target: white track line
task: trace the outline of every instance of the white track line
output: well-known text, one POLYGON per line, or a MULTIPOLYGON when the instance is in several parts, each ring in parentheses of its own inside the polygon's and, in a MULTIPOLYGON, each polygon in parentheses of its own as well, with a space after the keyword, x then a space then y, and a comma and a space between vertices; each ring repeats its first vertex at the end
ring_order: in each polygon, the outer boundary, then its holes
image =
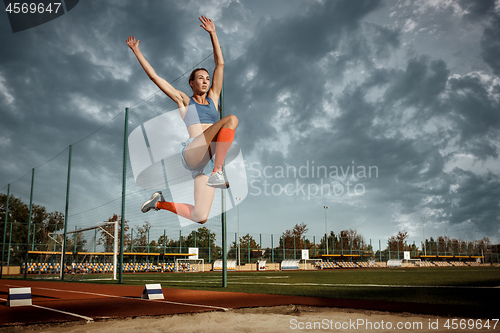
MULTIPOLYGON (((164 300, 151 300, 147 299, 137 298, 122 296, 111 295, 95 293, 79 291, 67 290, 62 290, 50 288, 36 287, 30 287, 33 289, 37 289, 53 291, 64 292, 76 293, 83 294, 99 296, 103 297, 116 298, 135 300, 148 301, 167 303, 171 304, 188 306, 197 307, 210 308, 219 310, 228 311, 229 308, 215 306, 196 304, 176 302, 164 300)), ((20 286, 8 285, 4 285, 7 286, 18 287, 20 286)))
POLYGON ((94 321, 93 320, 93 318, 92 318, 77 314, 64 311, 50 308, 37 305, 33 305, 35 304, 31 305, 34 307, 52 311, 68 315, 73 316, 84 319, 88 322, 87 323, 94 321))
MULTIPOLYGON (((73 316, 87 320, 87 323, 93 321, 93 318, 92 318, 77 314, 64 311, 50 308, 32 304, 31 306, 51 311, 57 312, 68 315, 73 316)), ((7 301, 7 299, 0 298, 0 300, 7 301)))

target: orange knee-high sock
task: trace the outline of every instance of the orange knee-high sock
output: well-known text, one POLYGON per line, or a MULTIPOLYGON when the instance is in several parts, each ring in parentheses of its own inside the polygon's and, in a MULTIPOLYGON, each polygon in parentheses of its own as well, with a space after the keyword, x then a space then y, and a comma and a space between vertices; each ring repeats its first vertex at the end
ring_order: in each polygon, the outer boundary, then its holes
POLYGON ((217 137, 215 155, 214 162, 215 166, 213 172, 221 170, 223 162, 230 147, 234 139, 235 131, 232 129, 226 128, 222 128, 219 132, 217 137))
POLYGON ((163 201, 159 201, 156 205, 156 208, 170 211, 180 216, 191 220, 191 214, 194 208, 194 206, 189 204, 177 203, 163 201))

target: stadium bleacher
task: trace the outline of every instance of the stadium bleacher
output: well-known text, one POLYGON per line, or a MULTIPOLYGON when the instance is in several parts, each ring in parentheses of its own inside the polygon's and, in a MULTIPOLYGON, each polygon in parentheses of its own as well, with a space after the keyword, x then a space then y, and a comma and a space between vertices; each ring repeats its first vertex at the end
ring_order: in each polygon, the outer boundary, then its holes
POLYGON ((427 261, 420 261, 419 264, 420 267, 433 267, 435 266, 433 262, 427 261))
POLYGON ((339 262, 337 263, 340 269, 341 268, 358 268, 358 267, 355 263, 351 262, 339 262))
MULTIPOLYGON (((182 271, 180 272, 194 271, 196 268, 188 263, 180 263, 177 271, 174 263, 170 262, 156 263, 124 263, 123 272, 129 273, 140 272, 171 272, 182 271)), ((363 268, 373 268, 400 267, 401 260, 394 259, 387 262, 376 262, 372 261, 362 262, 350 262, 339 261, 335 262, 327 261, 317 261, 314 266, 317 269, 335 269, 340 268, 344 269, 363 268), (395 265, 396 261, 399 264, 395 265)), ((113 264, 109 263, 73 263, 65 266, 65 272, 82 274, 101 273, 113 273, 113 264)), ((473 261, 417 261, 416 265, 420 267, 453 267, 480 266, 481 262, 473 261)), ((60 274, 60 263, 48 262, 50 263, 28 263, 27 274, 60 274)), ((281 270, 296 270, 300 269, 299 264, 300 260, 294 260, 289 259, 281 261, 281 270)), ((230 271, 236 270, 236 260, 228 260, 226 268, 230 271)), ((222 260, 216 260, 213 265, 213 271, 222 271, 222 260)), ((21 272, 24 272, 25 265, 23 263, 21 272)))
POLYGON ((316 268, 319 269, 334 269, 339 267, 333 262, 317 262, 316 264, 316 268))
POLYGON ((434 264, 435 266, 440 267, 449 267, 451 266, 450 263, 449 263, 446 261, 435 261, 434 264))
POLYGON ((455 262, 451 262, 451 265, 457 267, 465 267, 468 265, 464 262, 456 261, 455 262))
POLYGON ((474 260, 474 262, 468 261, 467 264, 469 266, 479 266, 482 265, 478 262, 475 262, 474 260))
POLYGON ((376 263, 372 262, 356 262, 357 266, 360 268, 377 268, 376 263))
MULTIPOLYGON (((137 272, 174 272, 176 271, 174 263, 161 263, 157 264, 149 263, 124 263, 123 271, 128 273, 137 272)), ((69 265, 65 265, 65 272, 83 273, 87 274, 94 273, 113 273, 113 265, 110 263, 73 263, 69 265)), ((60 263, 32 263, 28 265, 28 274, 58 274, 60 269, 60 263)), ((189 263, 183 263, 178 266, 179 271, 185 272, 195 270, 189 263)), ((23 273, 25 266, 23 263, 23 273)))

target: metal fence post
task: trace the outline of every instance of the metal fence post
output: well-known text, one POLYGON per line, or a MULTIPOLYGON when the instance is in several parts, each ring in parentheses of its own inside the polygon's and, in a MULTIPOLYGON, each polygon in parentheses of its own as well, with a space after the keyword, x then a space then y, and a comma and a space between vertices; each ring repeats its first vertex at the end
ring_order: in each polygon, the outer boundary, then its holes
POLYGON ((294 259, 296 259, 296 239, 295 235, 293 235, 293 239, 294 251, 294 259))
POLYGON ((126 176, 128 141, 127 142, 128 128, 128 118, 129 108, 126 108, 125 111, 124 138, 123 149, 123 166, 122 171, 123 175, 122 182, 122 197, 121 226, 120 231, 121 229, 120 240, 120 247, 119 252, 120 250, 119 261, 119 279, 118 283, 123 283, 123 263, 124 241, 125 217, 125 209, 126 187, 126 176))
POLYGON ((27 273, 29 254, 30 233, 31 225, 32 213, 33 197, 34 177, 35 173, 35 169, 33 167, 32 172, 31 186, 30 199, 29 214, 28 223, 27 238, 27 242, 25 260, 24 279, 27 279, 27 273))
MULTIPOLYGON (((7 194, 6 203, 5 219, 4 226, 4 230, 2 250, 2 257, 0 265, 0 278, 2 278, 3 270, 4 254, 5 250, 6 236, 7 225, 8 217, 9 206, 10 190, 10 184, 8 184, 7 194)), ((12 238, 12 233, 9 233, 10 237, 8 238, 12 238)), ((27 265, 26 264, 25 269, 26 270, 27 269, 27 265)), ((9 249, 10 251, 10 247, 9 245, 9 249)))
POLYGON ((65 266, 65 257, 67 238, 68 215, 69 209, 69 205, 70 183, 71 164, 72 154, 72 147, 70 144, 69 149, 68 167, 67 180, 66 198, 65 211, 65 219, 64 223, 63 242, 61 248, 61 252, 60 275, 60 280, 64 280, 65 269, 64 264, 65 266))
MULTIPOLYGON (((221 208, 222 212, 221 216, 222 222, 221 220, 222 226, 222 263, 223 261, 222 270, 222 287, 225 288, 227 287, 227 238, 226 215, 226 193, 223 189, 221 192, 221 208)), ((223 81, 220 96, 220 106, 219 111, 221 119, 225 116, 224 111, 224 83, 223 81)), ((211 249, 209 253, 210 255, 211 249)), ((222 46, 221 51, 222 53, 222 46)))
POLYGON ((271 251, 272 251, 271 256, 271 260, 274 264, 274 249, 273 240, 273 236, 271 233, 271 251))

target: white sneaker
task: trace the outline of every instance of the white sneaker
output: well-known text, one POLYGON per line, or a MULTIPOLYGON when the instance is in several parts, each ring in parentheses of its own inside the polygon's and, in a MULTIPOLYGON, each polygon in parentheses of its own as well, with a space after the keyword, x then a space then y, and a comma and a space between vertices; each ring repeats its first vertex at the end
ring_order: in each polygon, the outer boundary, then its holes
POLYGON ((156 191, 151 197, 151 198, 142 205, 141 210, 144 214, 145 213, 152 209, 156 211, 160 210, 156 207, 157 202, 164 201, 165 201, 161 191, 156 191))
POLYGON ((210 176, 206 184, 208 186, 215 188, 227 189, 229 187, 229 183, 226 179, 222 171, 218 171, 216 172, 210 176))

